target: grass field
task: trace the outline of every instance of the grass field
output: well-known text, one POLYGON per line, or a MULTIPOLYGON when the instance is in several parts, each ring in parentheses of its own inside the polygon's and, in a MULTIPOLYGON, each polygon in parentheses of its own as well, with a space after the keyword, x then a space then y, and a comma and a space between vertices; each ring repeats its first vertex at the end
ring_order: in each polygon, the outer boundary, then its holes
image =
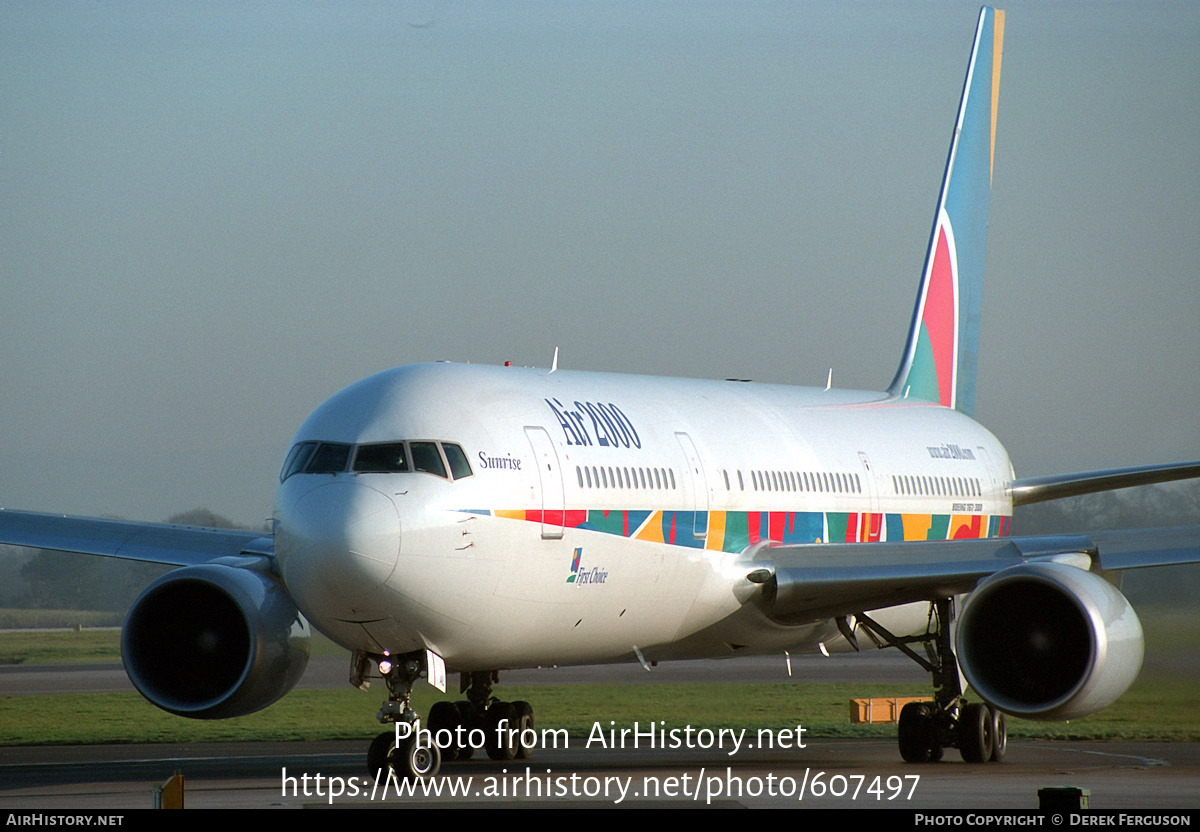
MULTIPOLYGON (((894 725, 850 725, 847 706, 852 697, 927 695, 924 685, 772 684, 688 684, 504 686, 504 695, 514 700, 526 699, 536 704, 539 728, 565 728, 574 736, 586 736, 597 721, 606 729, 611 719, 618 726, 664 722, 666 727, 774 729, 804 725, 808 737, 893 737, 894 725)), ((250 716, 218 721, 194 721, 166 714, 133 693, 71 695, 68 708, 61 697, 0 697, 0 745, 303 740, 369 738, 380 730, 372 717, 385 693, 376 687, 367 693, 348 690, 296 690, 270 708, 250 716)), ((1139 682, 1118 702, 1099 714, 1067 724, 1009 720, 1010 737, 1200 742, 1200 718, 1195 707, 1200 686, 1194 682, 1139 682)), ((440 694, 421 684, 414 697, 417 709, 424 713, 440 694)))
MULTIPOLYGON (((606 728, 610 719, 619 726, 663 721, 667 727, 783 728, 803 724, 808 737, 894 736, 894 725, 850 725, 849 699, 871 696, 927 696, 927 685, 872 685, 829 683, 733 684, 674 684, 502 686, 503 695, 510 700, 526 699, 536 704, 539 728, 565 728, 574 735, 586 736, 596 721, 606 728)), ((207 722, 182 719, 158 710, 136 694, 70 694, 68 706, 63 697, 4 697, 0 691, 0 745, 227 741, 238 740, 303 740, 367 738, 380 731, 373 715, 386 693, 378 681, 367 694, 353 689, 295 691, 265 711, 236 719, 207 722)), ((1066 724, 1009 720, 1010 736, 1073 739, 1200 741, 1200 680, 1175 673, 1144 675, 1117 703, 1097 715, 1066 724)), ((0 663, 120 661, 118 630, 0 633, 0 663)), ((1194 649, 1200 642, 1200 623, 1192 613, 1144 614, 1149 652, 1194 649)), ((415 690, 416 707, 423 713, 441 695, 424 684, 415 690)), ((314 653, 335 655, 343 650, 323 639, 314 639, 314 653)))
MULTIPOLYGON (((23 631, 6 631, 0 626, 0 664, 93 662, 120 661, 120 635, 118 629, 107 624, 114 614, 71 611, 39 611, 0 609, 0 621, 10 621, 14 627, 29 628, 23 631), (81 621, 92 615, 106 617, 100 625, 85 625, 80 629, 43 630, 39 632, 34 628, 67 627, 57 621, 81 621), (90 626, 101 626, 107 629, 86 629, 90 626)), ((1200 616, 1193 610, 1148 608, 1139 611, 1145 634, 1147 655, 1177 650, 1200 650, 1200 616)), ((335 655, 346 652, 318 634, 314 634, 311 647, 313 655, 335 655)))
POLYGON ((64 610, 35 610, 19 608, 0 608, 0 631, 25 628, 57 628, 66 629, 112 627, 120 627, 125 616, 120 612, 64 610))

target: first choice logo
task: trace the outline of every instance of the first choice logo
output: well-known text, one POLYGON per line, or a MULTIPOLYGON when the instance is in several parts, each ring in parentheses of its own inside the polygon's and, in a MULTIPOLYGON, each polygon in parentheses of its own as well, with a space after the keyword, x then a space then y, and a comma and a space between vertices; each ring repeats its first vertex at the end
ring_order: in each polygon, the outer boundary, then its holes
POLYGON ((566 580, 567 583, 574 583, 578 586, 585 584, 600 584, 605 583, 608 576, 608 572, 598 567, 586 568, 581 569, 582 547, 576 547, 572 553, 571 573, 566 580))
POLYGON ((597 445, 603 447, 642 448, 640 438, 630 419, 613 403, 603 404, 599 403, 574 401, 572 410, 557 399, 544 399, 555 415, 564 431, 567 446, 580 446, 597 445), (590 421, 590 433, 587 425, 590 421))

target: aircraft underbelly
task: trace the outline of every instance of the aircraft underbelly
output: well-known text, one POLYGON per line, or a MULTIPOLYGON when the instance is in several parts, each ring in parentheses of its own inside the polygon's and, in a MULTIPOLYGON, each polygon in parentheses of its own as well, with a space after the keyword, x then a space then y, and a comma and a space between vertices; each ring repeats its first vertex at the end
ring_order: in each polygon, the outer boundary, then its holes
POLYGON ((536 525, 478 516, 454 530, 429 529, 408 533, 397 567, 384 589, 390 599, 388 617, 370 623, 370 638, 390 650, 429 648, 439 653, 450 667, 511 667, 627 660, 638 650, 668 643, 684 631, 700 630, 736 612, 740 605, 725 579, 714 581, 713 554, 568 528, 560 540, 543 540, 536 525))
MULTIPOLYGON (((533 525, 480 516, 470 526, 487 545, 466 546, 436 555, 404 552, 388 588, 393 600, 392 615, 367 627, 374 641, 391 650, 434 649, 453 670, 635 661, 639 653, 648 661, 777 652, 842 651, 852 649, 831 620, 796 627, 771 624, 748 596, 757 590, 744 581, 744 572, 728 554, 634 540, 569 528, 561 540, 544 540, 533 525), (462 604, 467 597, 477 599, 475 604, 462 604)), ((928 610, 921 604, 884 612, 886 626, 907 634, 923 627, 928 610)))

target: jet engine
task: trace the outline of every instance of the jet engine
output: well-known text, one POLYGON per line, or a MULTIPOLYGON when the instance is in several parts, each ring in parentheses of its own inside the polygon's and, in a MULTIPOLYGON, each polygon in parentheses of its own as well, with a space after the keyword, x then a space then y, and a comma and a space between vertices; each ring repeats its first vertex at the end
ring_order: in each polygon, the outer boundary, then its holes
POLYGON ((280 581, 258 571, 218 564, 207 564, 173 570, 150 585, 132 605, 122 632, 123 665, 136 688, 156 706, 180 716, 201 719, 227 718, 248 714, 273 704, 294 686, 307 666, 309 627, 280 581))
POLYGON ((1055 562, 1031 562, 1007 568, 982 581, 968 597, 957 624, 956 651, 962 672, 980 697, 1009 714, 1031 719, 1062 720, 1082 717, 1101 710, 1122 695, 1139 673, 1143 656, 1143 639, 1140 621, 1124 596, 1100 576, 1074 566, 1055 562))

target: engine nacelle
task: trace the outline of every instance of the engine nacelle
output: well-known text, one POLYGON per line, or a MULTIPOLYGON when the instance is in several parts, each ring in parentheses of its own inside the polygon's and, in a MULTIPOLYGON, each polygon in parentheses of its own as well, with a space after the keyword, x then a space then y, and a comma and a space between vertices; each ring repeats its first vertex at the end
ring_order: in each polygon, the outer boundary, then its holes
POLYGON ((957 624, 956 646, 960 667, 973 688, 986 701, 1012 715, 1039 720, 1062 720, 1083 717, 1103 709, 1123 694, 1139 673, 1144 650, 1141 624, 1125 597, 1099 575, 1060 562, 1033 562, 1007 568, 984 580, 968 597, 957 624))
POLYGON ((128 615, 122 633, 122 658, 132 683, 150 702, 169 712, 186 717, 202 719, 228 718, 248 714, 273 704, 294 686, 308 665, 310 629, 281 583, 260 572, 215 563, 178 569, 156 580, 137 598, 128 615))

